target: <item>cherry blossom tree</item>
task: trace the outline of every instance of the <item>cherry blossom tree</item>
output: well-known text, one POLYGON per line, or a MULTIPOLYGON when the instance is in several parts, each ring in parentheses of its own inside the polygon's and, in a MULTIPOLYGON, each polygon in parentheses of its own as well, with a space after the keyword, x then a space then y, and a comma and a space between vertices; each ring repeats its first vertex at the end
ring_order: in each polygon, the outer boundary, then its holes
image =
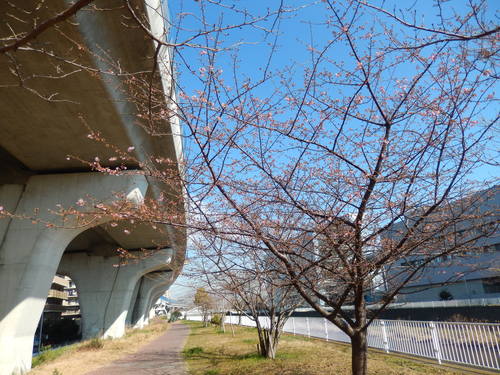
POLYGON ((196 263, 190 264, 191 277, 197 280, 204 280, 212 292, 224 301, 224 305, 236 310, 240 316, 246 316, 255 323, 259 340, 258 349, 260 355, 266 358, 274 359, 277 353, 279 342, 285 323, 297 307, 303 305, 304 301, 291 284, 287 281, 281 268, 281 263, 275 260, 273 256, 263 252, 257 247, 222 241, 206 232, 194 242, 196 263))
MULTIPOLYGON (((194 206, 192 229, 211 233, 221 241, 259 251, 280 262, 283 278, 321 315, 337 326, 352 339, 352 374, 367 374, 367 328, 405 286, 440 257, 474 251, 480 238, 490 235, 497 229, 492 211, 479 209, 486 196, 472 193, 493 183, 473 173, 488 166, 498 166, 492 159, 494 128, 498 121, 495 96, 498 28, 489 17, 486 2, 462 4, 461 14, 450 4, 439 1, 434 2, 437 17, 427 26, 417 8, 399 12, 359 1, 325 2, 321 19, 314 20, 325 37, 306 46, 311 55, 311 64, 277 68, 267 59, 259 73, 251 76, 239 71, 241 60, 235 60, 231 76, 219 68, 221 55, 210 50, 197 76, 203 87, 192 94, 180 90, 179 111, 195 154, 188 162, 191 175, 189 194, 194 206), (376 287, 385 268, 415 256, 421 259, 391 278, 382 301, 368 312, 366 298, 376 287), (469 230, 470 235, 458 238, 457 228, 469 230), (343 308, 346 304, 354 307, 352 315, 343 308)), ((278 54, 271 43, 271 59, 278 54)))
MULTIPOLYGON (((473 251, 479 239, 498 230, 492 211, 479 209, 485 195, 473 193, 497 183, 486 177, 489 170, 499 166, 495 161, 494 131, 499 119, 496 94, 499 29, 487 1, 417 3, 400 11, 396 3, 354 0, 326 1, 304 5, 278 3, 260 15, 222 2, 198 1, 198 13, 180 12, 178 18, 189 22, 171 24, 172 42, 154 38, 128 0, 121 9, 129 13, 125 27, 138 27, 159 46, 170 46, 176 63, 166 70, 176 77, 167 106, 164 92, 152 82, 162 55, 155 54, 153 67, 150 72, 96 71, 70 56, 60 56, 34 43, 35 39, 93 2, 79 1, 50 20, 37 24, 30 32, 3 36, 0 52, 10 60, 12 74, 24 88, 48 100, 58 99, 28 86, 37 75, 25 75, 15 56, 29 50, 63 62, 68 70, 55 72, 59 80, 82 69, 93 74, 120 74, 126 83, 122 88, 141 112, 136 122, 154 137, 165 136, 164 122, 179 119, 184 126, 185 154, 182 168, 173 167, 171 160, 154 156, 138 162, 137 172, 125 171, 116 160, 125 162, 131 158, 130 152, 108 145, 117 158, 111 164, 100 158, 81 162, 102 173, 141 173, 159 181, 164 188, 161 198, 138 207, 90 202, 96 210, 91 215, 114 215, 117 219, 182 227, 220 243, 209 258, 223 268, 226 249, 249 249, 261 259, 269 259, 281 287, 290 286, 320 314, 352 338, 352 372, 356 375, 367 374, 367 327, 409 282, 440 257, 473 251), (418 255, 420 260, 391 279, 382 302, 369 312, 365 296, 376 288, 384 268, 418 255), (187 197, 188 223, 179 212, 178 195, 170 193, 182 189, 187 197), (298 41, 286 37, 295 31, 307 36, 298 41), (470 230, 468 236, 456 235, 462 229, 470 230), (342 308, 352 304, 352 315, 342 308), (235 16, 227 22, 222 13, 235 16)), ((84 215, 70 208, 61 208, 60 215, 84 215)), ((108 140, 90 130, 90 137, 105 144, 108 140)))

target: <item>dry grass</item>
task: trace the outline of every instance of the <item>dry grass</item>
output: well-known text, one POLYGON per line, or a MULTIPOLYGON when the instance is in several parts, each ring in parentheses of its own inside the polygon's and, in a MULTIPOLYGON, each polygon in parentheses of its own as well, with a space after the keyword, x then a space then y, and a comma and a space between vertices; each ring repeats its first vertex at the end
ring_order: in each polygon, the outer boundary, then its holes
POLYGON ((127 330, 126 334, 121 338, 112 340, 108 339, 99 341, 103 344, 101 348, 96 343, 91 340, 65 347, 60 356, 52 360, 43 363, 34 368, 29 375, 50 375, 57 373, 64 375, 81 375, 106 365, 127 355, 135 352, 141 347, 159 336, 168 329, 168 323, 164 320, 154 318, 148 326, 141 330, 135 329, 127 330))
MULTIPOLYGON (((345 345, 335 344, 297 336, 286 335, 282 337, 276 360, 267 360, 256 355, 256 350, 257 339, 255 330, 250 328, 235 327, 235 338, 231 334, 231 329, 226 329, 226 334, 220 333, 213 327, 203 328, 199 322, 188 322, 192 330, 184 351, 191 375, 324 375, 328 374, 343 375, 350 375, 350 348, 345 345)), ((450 375, 459 373, 394 356, 390 356, 376 353, 369 353, 369 374, 386 375, 414 375, 431 374, 450 375)))

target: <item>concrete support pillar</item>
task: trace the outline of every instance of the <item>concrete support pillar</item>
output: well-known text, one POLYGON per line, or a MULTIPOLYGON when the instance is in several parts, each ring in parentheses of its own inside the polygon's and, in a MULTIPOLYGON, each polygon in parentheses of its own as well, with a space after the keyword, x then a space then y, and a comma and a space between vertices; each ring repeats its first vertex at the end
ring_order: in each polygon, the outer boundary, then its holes
POLYGON ((98 336, 115 338, 120 337, 125 333, 126 319, 137 282, 143 275, 156 270, 165 268, 169 266, 172 258, 173 249, 163 249, 161 250, 152 250, 138 259, 125 264, 121 258, 117 256, 108 257, 89 255, 84 253, 64 254, 60 263, 59 272, 70 276, 76 283, 79 298, 82 321, 82 338, 86 339, 98 336))
POLYGON ((137 297, 132 316, 132 321, 134 328, 141 328, 147 323, 149 316, 148 308, 150 308, 152 294, 157 294, 160 289, 164 291, 173 283, 173 272, 160 272, 156 273, 151 273, 146 275, 142 278, 140 288, 137 297))
POLYGON ((126 319, 126 326, 129 327, 133 327, 133 315, 139 293, 141 286, 144 277, 142 277, 136 282, 128 310, 127 316, 126 319))
MULTIPOLYGON (((0 185, 0 204, 2 207, 2 212, 16 212, 17 207, 22 196, 24 188, 24 185, 5 184, 7 185, 0 185)), ((0 244, 3 243, 6 234, 12 220, 10 217, 5 217, 0 220, 0 244)))
POLYGON ((85 230, 93 226, 99 225, 109 220, 105 215, 94 216, 89 222, 75 216, 63 218, 53 213, 60 207, 74 207, 82 213, 94 208, 80 203, 89 196, 96 202, 109 203, 116 199, 114 192, 122 192, 127 196, 133 195, 134 199, 146 194, 147 182, 143 176, 108 176, 98 173, 76 173, 61 175, 43 175, 31 177, 25 186, 14 188, 2 188, 0 205, 14 214, 14 219, 0 216, 0 234, 1 238, 0 259, 0 375, 22 374, 30 369, 33 340, 39 318, 43 310, 46 298, 63 252, 72 239, 85 230), (36 215, 36 220, 22 218, 31 218, 36 215))

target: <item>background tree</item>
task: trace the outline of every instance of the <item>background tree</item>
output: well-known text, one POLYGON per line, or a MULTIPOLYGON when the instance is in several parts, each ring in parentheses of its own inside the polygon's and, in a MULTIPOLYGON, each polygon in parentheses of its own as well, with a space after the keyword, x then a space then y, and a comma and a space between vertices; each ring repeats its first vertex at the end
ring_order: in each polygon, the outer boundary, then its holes
POLYGON ((214 305, 213 299, 205 289, 202 287, 197 289, 196 293, 195 293, 193 302, 200 310, 202 314, 203 320, 205 327, 209 326, 208 325, 210 313, 214 305))
POLYGON ((194 278, 204 278, 214 294, 218 295, 231 307, 237 311, 240 317, 245 316, 249 318, 255 323, 259 340, 258 351, 261 356, 271 359, 275 358, 284 325, 296 308, 304 303, 303 299, 283 276, 284 272, 280 270, 281 264, 266 252, 261 252, 259 248, 222 241, 224 248, 217 246, 220 240, 206 233, 206 237, 201 241, 196 241, 197 255, 200 264, 194 271, 194 278))

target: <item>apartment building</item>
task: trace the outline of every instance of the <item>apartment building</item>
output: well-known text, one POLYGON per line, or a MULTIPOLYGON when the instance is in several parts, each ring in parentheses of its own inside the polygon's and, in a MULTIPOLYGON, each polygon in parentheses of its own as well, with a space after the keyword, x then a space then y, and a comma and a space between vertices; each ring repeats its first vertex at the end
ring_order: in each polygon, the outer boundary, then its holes
MULTIPOLYGON (((498 227, 500 219, 499 211, 500 195, 500 185, 493 188, 476 193, 472 199, 464 199, 452 203, 451 210, 455 207, 471 205, 465 208, 472 213, 477 211, 477 215, 470 214, 468 219, 460 222, 446 233, 433 241, 434 250, 439 254, 441 250, 453 245, 452 241, 461 241, 465 244, 456 251, 435 258, 420 271, 415 276, 399 293, 397 297, 397 302, 409 302, 455 300, 466 300, 490 298, 500 298, 500 232, 498 227)), ((392 283, 397 284, 403 277, 423 264, 430 256, 422 257, 417 250, 415 255, 410 255, 402 258, 385 268, 384 277, 386 281, 386 287, 390 288, 392 283)), ((412 218, 405 222, 399 223, 393 227, 392 233, 401 233, 412 218)))

